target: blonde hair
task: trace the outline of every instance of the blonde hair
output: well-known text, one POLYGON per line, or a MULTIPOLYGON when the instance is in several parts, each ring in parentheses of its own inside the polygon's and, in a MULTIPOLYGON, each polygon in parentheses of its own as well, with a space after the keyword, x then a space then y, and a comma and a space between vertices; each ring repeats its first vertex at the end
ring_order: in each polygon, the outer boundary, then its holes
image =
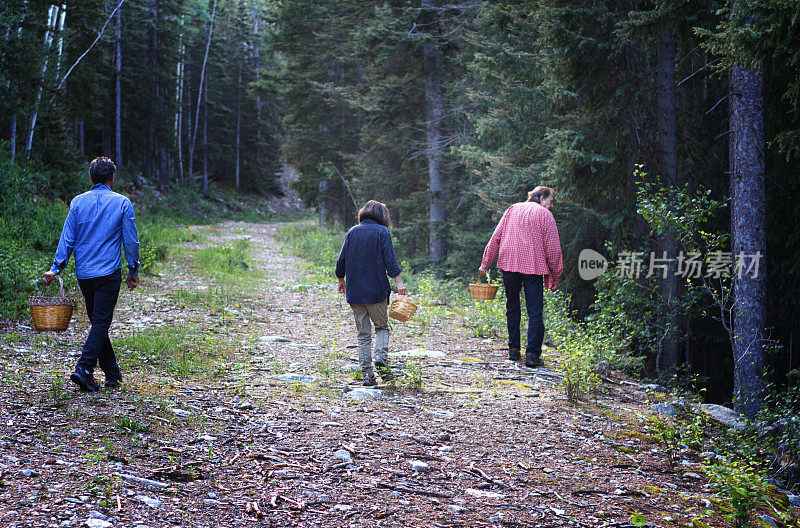
POLYGON ((541 199, 554 198, 555 196, 555 192, 552 188, 544 186, 538 186, 528 193, 528 197, 527 201, 532 202, 541 203, 541 199))

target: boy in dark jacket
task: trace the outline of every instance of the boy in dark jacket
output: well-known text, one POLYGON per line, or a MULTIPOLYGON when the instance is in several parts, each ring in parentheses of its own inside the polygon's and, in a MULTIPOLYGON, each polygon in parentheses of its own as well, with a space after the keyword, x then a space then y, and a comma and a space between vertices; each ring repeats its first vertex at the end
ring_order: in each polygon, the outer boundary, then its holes
POLYGON ((390 222, 388 207, 371 199, 358 213, 359 224, 351 228, 346 235, 336 266, 339 293, 345 293, 354 314, 358 336, 359 361, 364 380, 364 386, 375 386, 375 378, 371 345, 373 323, 376 333, 374 350, 375 366, 384 381, 391 379, 392 375, 388 367, 388 341, 391 328, 388 319, 388 301, 391 292, 387 275, 395 280, 400 295, 405 295, 407 290, 400 276, 401 268, 397 263, 389 231, 390 222))

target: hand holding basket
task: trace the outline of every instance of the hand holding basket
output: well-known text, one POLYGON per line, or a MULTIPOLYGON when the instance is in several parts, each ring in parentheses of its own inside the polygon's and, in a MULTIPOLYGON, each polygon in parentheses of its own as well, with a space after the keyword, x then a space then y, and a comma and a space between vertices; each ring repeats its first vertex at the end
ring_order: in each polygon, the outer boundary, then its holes
POLYGON ((401 322, 405 322, 409 320, 417 310, 417 304, 413 302, 411 297, 407 295, 401 295, 392 300, 390 305, 389 316, 401 322))
POLYGON ((476 300, 493 300, 500 286, 491 284, 487 274, 487 284, 480 283, 480 275, 478 279, 478 283, 473 283, 469 284, 469 287, 472 298, 476 300))
POLYGON ((45 284, 39 296, 34 296, 29 298, 29 304, 34 327, 39 331, 48 330, 61 331, 65 330, 68 326, 72 316, 75 304, 74 300, 66 297, 61 276, 55 275, 59 282, 60 293, 60 297, 44 297, 45 284))

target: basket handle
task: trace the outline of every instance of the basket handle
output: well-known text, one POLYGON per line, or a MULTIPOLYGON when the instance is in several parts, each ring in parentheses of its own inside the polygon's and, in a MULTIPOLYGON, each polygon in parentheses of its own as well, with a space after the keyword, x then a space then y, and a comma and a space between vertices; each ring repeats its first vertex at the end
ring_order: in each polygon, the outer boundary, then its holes
POLYGON ((488 272, 483 274, 479 274, 478 277, 477 284, 480 284, 481 282, 481 277, 486 277, 486 284, 488 285, 492 284, 491 283, 488 272))
POLYGON ((402 295, 398 293, 396 295, 397 298, 405 300, 405 298, 409 299, 416 304, 418 304, 418 299, 410 294, 408 292, 406 295, 402 295))
MULTIPOLYGON (((66 297, 63 284, 63 280, 61 279, 60 275, 56 274, 55 277, 58 278, 61 297, 59 298, 64 298, 66 297)), ((44 291, 47 286, 47 284, 42 285, 42 290, 40 294, 40 297, 44 297, 44 291)))

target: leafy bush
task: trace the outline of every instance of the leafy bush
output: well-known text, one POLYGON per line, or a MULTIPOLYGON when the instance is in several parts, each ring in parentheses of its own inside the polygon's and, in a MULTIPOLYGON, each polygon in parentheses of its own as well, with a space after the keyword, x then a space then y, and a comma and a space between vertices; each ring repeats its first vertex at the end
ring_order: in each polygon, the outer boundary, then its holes
MULTIPOLYGON (((649 269, 645 260, 638 276, 630 270, 625 274, 613 269, 595 281, 596 299, 590 320, 596 328, 604 327, 618 343, 618 353, 609 356, 609 362, 632 374, 641 375, 644 357, 659 354, 664 340, 674 331, 679 340, 686 335, 692 322, 710 317, 720 319, 721 327, 730 333, 730 319, 731 282, 729 277, 713 280, 701 273, 699 277, 679 277, 681 294, 678 299, 669 299, 664 290, 659 269, 649 269), (681 314, 678 318, 670 317, 671 313, 681 314), (673 327, 676 323, 680 326, 676 331, 673 327)), ((653 183, 639 183, 637 198, 637 212, 648 224, 653 238, 668 236, 675 239, 678 251, 688 258, 706 259, 715 252, 724 250, 729 242, 728 234, 715 232, 711 225, 727 206, 727 201, 712 198, 711 191, 701 187, 691 192, 688 187, 680 189, 653 183)), ((618 255, 639 253, 646 255, 650 249, 616 248, 618 255)), ((645 182, 651 177, 637 169, 634 176, 645 182)), ((694 381, 679 378, 665 381, 677 384, 690 384, 694 381)), ((610 254, 614 248, 609 245, 607 249, 610 254)), ((687 268, 687 275, 693 275, 687 268)))
POLYGON ((18 245, 6 239, 0 239, 0 313, 8 317, 16 317, 24 314, 28 307, 26 298, 35 291, 28 279, 29 272, 24 269, 25 261, 18 245))
POLYGON ((505 312, 505 296, 499 295, 492 300, 480 301, 475 300, 467 301, 467 306, 464 317, 464 324, 472 333, 475 337, 491 338, 489 337, 502 338, 506 337, 507 327, 505 312))
POLYGON ((596 326, 582 322, 570 311, 570 296, 560 291, 547 291, 544 314, 547 337, 559 350, 560 354, 559 370, 565 375, 562 381, 567 397, 572 400, 583 399, 596 392, 602 383, 597 369, 601 362, 607 362, 617 351, 617 345, 614 339, 615 331, 606 331, 596 326))
POLYGON ((733 510, 729 513, 725 514, 725 518, 739 528, 749 525, 751 511, 767 505, 770 500, 769 485, 763 478, 762 471, 747 462, 732 461, 707 467, 706 470, 710 480, 718 485, 723 499, 733 510))
POLYGON ((404 388, 412 390, 421 390, 424 385, 422 364, 417 360, 407 360, 405 366, 400 384, 404 388))
POLYGON ((30 164, 14 163, 0 155, 0 188, 4 189, 0 194, 0 315, 12 318, 22 317, 28 313, 27 297, 37 292, 33 282, 41 276, 49 267, 67 211, 62 203, 49 201, 47 197, 51 194, 47 178, 30 164))
MULTIPOLYGON (((800 464, 800 417, 798 413, 800 409, 800 387, 796 386, 797 380, 793 380, 795 384, 779 392, 774 392, 765 399, 763 409, 758 418, 758 429, 760 433, 756 441, 759 448, 764 449, 769 449, 776 455, 776 459, 786 466, 800 464)), ((792 376, 796 375, 798 371, 792 371, 792 376)))

